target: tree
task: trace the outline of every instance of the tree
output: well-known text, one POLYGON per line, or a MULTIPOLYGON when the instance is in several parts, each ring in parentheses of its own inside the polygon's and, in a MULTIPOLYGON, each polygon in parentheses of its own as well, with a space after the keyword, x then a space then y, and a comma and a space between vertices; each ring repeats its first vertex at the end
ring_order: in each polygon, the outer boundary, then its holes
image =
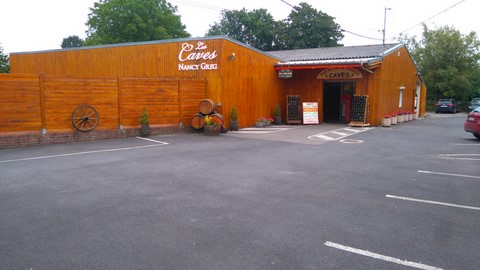
POLYGON ((340 25, 334 22, 335 18, 315 9, 307 3, 302 2, 297 6, 294 7, 288 18, 284 21, 285 27, 280 39, 282 42, 279 49, 295 49, 306 48, 329 47, 340 46, 339 41, 344 37, 341 31, 340 25))
POLYGON ((84 40, 79 37, 75 35, 74 36, 70 36, 66 38, 64 38, 61 44, 61 48, 65 49, 66 48, 82 47, 84 44, 84 40))
POLYGON ((262 50, 280 50, 308 48, 339 46, 339 42, 343 37, 340 26, 334 22, 334 18, 313 8, 309 5, 305 3, 300 3, 299 6, 295 6, 287 19, 280 21, 275 21, 270 13, 263 9, 248 11, 244 9, 238 11, 226 10, 222 11, 222 17, 220 22, 212 25, 206 35, 225 35, 262 50))
POLYGON ((413 58, 428 88, 429 98, 436 100, 440 98, 455 98, 461 100, 469 100, 472 96, 480 94, 480 66, 479 41, 475 32, 463 36, 459 31, 451 27, 445 26, 434 30, 430 30, 424 25, 422 38, 419 42, 414 38, 410 38, 407 43, 411 52, 413 58))
POLYGON ((232 38, 256 48, 262 50, 272 50, 275 44, 276 30, 279 26, 279 22, 276 22, 271 14, 265 9, 255 9, 252 11, 247 11, 245 8, 241 10, 223 10, 221 14, 222 17, 219 23, 215 23, 207 32, 207 36, 220 35, 225 35, 232 38))
POLYGON ((180 16, 175 15, 177 9, 165 0, 101 0, 98 2, 94 3, 94 7, 90 9, 91 13, 88 16, 88 20, 86 24, 88 28, 85 45, 92 45, 144 41, 186 37, 190 36, 185 30, 185 25, 181 24, 180 16))
POLYGON ((10 71, 10 67, 9 58, 7 54, 4 54, 3 49, 4 48, 0 46, 0 73, 9 73, 10 71))

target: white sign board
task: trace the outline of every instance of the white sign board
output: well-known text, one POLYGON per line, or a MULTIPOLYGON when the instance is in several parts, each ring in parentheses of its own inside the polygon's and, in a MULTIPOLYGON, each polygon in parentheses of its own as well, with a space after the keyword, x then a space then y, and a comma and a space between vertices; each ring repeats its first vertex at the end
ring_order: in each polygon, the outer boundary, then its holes
POLYGON ((318 117, 318 102, 303 102, 303 124, 319 124, 318 117))

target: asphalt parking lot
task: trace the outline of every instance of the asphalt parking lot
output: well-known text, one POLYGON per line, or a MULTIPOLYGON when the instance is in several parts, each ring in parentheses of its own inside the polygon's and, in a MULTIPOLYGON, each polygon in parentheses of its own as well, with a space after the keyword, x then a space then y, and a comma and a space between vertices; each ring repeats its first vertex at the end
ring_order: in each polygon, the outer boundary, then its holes
POLYGON ((389 128, 352 129, 344 125, 294 126, 274 126, 268 129, 248 129, 210 138, 198 133, 169 135, 57 145, 0 150, 0 269, 480 269, 480 142, 462 129, 466 114, 433 115, 389 128))

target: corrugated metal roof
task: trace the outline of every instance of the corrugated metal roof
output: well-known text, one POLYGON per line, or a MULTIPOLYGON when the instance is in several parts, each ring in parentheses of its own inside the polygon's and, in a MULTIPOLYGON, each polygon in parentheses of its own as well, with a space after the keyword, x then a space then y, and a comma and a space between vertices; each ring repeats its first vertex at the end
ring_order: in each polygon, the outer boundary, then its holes
POLYGON ((385 46, 381 45, 348 46, 315 48, 279 51, 269 51, 267 53, 285 62, 289 62, 290 63, 295 62, 318 61, 330 60, 363 59, 369 59, 381 57, 382 55, 387 54, 391 50, 404 45, 400 44, 385 44, 385 46))

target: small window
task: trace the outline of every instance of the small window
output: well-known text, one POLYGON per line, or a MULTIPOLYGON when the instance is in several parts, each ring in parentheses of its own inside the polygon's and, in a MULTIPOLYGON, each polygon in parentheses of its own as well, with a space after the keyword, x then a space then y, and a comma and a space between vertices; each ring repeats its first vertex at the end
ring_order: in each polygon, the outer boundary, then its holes
POLYGON ((399 102, 399 107, 400 109, 403 105, 403 99, 404 89, 405 89, 404 87, 400 87, 399 102))

